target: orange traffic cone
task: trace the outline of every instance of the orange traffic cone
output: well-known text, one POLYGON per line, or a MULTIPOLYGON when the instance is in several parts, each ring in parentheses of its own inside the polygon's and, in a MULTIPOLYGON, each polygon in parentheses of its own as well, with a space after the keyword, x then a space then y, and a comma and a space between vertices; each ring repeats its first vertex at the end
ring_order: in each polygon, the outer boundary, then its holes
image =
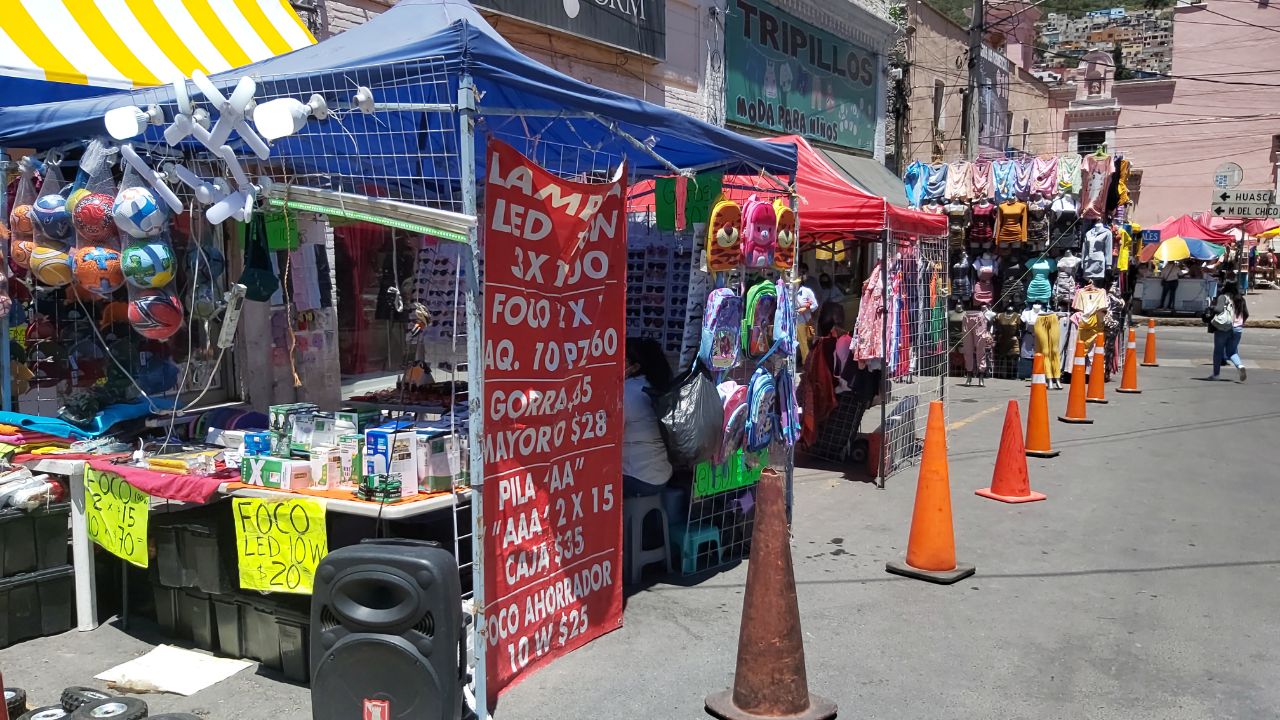
POLYGON ((1158 367, 1156 337, 1156 322, 1154 318, 1148 319, 1148 327, 1144 350, 1144 358, 1141 366, 1150 367, 1158 367))
POLYGON ((956 563, 949 480, 944 409, 941 401, 931 401, 905 562, 891 561, 886 564, 886 570, 891 573, 941 584, 952 584, 975 573, 974 565, 956 563))
POLYGON ((1031 490, 1029 484, 1029 476, 1023 439, 1020 414, 1016 400, 1009 400, 1008 407, 992 480, 990 487, 975 490, 976 495, 1008 503, 1020 503, 1044 500, 1046 495, 1031 490))
POLYGON ((1106 363, 1105 348, 1105 338, 1103 333, 1099 332, 1095 337, 1092 363, 1088 383, 1087 402, 1105 404, 1109 402, 1105 397, 1105 367, 1106 363))
POLYGON ((1136 344, 1136 329, 1130 327, 1128 333, 1121 386, 1116 391, 1120 393, 1137 394, 1142 392, 1138 387, 1138 378, 1136 344))
POLYGON ((1076 346, 1071 375, 1071 382, 1069 390, 1067 413, 1063 416, 1059 416, 1059 421, 1075 424, 1090 424, 1094 421, 1086 417, 1085 358, 1085 343, 1079 340, 1076 346))
POLYGON ((1026 455, 1034 457, 1049 458, 1058 456, 1059 452, 1051 449, 1048 409, 1048 398, 1043 354, 1035 353, 1033 363, 1033 371, 1031 391, 1028 406, 1028 416, 1026 429, 1025 448, 1026 455))

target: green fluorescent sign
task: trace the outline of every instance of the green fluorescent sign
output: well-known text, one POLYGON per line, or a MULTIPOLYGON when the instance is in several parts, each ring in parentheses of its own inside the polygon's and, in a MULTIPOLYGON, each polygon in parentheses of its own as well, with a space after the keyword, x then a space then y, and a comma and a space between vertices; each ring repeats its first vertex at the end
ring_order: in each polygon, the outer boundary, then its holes
POLYGON ((878 89, 878 58, 873 52, 819 29, 756 0, 729 0, 726 28, 726 119, 777 134, 794 134, 851 149, 874 152, 878 89))

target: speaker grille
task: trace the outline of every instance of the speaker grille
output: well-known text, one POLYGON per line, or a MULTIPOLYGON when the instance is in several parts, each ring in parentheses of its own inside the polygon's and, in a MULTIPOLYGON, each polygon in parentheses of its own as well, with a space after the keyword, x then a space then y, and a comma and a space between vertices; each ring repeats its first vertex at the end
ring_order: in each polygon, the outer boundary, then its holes
POLYGON ((434 638, 434 622, 432 614, 428 612, 414 625, 413 630, 430 638, 434 638))
POLYGON ((326 604, 321 608, 320 621, 321 630, 328 630, 336 627, 341 624, 331 610, 332 609, 326 604))

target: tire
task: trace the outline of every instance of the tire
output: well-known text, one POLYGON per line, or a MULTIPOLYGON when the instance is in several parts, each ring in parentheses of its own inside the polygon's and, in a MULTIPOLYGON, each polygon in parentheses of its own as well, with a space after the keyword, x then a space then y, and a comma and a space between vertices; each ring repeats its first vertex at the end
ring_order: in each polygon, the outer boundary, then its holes
POLYGON ((27 698, 26 693, 23 689, 11 687, 5 687, 4 692, 5 705, 10 718, 16 718, 26 712, 26 704, 27 698))
POLYGON ((148 707, 146 703, 135 698, 119 696, 93 701, 78 708, 70 717, 74 720, 139 720, 148 716, 148 707))
POLYGON ((62 708, 69 714, 88 703, 113 697, 111 693, 85 686, 72 686, 65 688, 62 692, 60 700, 62 708))
POLYGON ((19 720, 59 720, 69 717, 71 713, 67 711, 60 705, 51 705, 32 710, 16 719, 19 720))

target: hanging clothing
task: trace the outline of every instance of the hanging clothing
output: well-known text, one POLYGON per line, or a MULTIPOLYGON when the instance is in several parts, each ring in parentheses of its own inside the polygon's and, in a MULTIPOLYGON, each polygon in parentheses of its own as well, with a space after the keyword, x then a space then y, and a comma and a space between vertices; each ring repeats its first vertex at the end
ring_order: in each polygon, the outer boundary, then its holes
POLYGON ((1026 199, 1030 195, 1034 172, 1034 168, 1030 158, 1023 157, 1015 160, 1015 171, 1014 186, 1015 196, 1021 199, 1026 199))
POLYGON ((1116 180, 1115 184, 1118 196, 1118 205, 1123 206, 1130 204, 1130 197, 1128 184, 1131 167, 1131 163, 1126 159, 1122 158, 1118 160, 1116 168, 1116 180))
POLYGON ((929 176, 929 166, 920 160, 911 163, 907 168, 903 177, 905 191, 909 206, 913 208, 919 208, 924 200, 929 176))
POLYGON ((1021 347, 1020 338, 1021 317, 1019 312, 1004 312, 997 315, 994 322, 995 328, 995 355, 1006 357, 1019 357, 1021 347))
POLYGON ((1100 223, 1095 225, 1086 233, 1085 244, 1085 252, 1083 260, 1083 276, 1087 279, 1099 279, 1104 277, 1107 269, 1111 262, 1113 237, 1111 231, 1100 223))
POLYGON ((998 206, 998 219, 995 240, 997 245, 1026 242, 1027 237, 1027 204, 1016 200, 1009 201, 1007 200, 998 206))
POLYGON ((1051 211, 1053 218, 1050 230, 1051 247, 1057 249, 1078 249, 1080 245, 1079 236, 1078 212, 1074 197, 1067 194, 1061 194, 1052 202, 1051 211))
POLYGON ((883 312, 885 312, 885 304, 882 263, 877 263, 864 285, 856 323, 853 356, 854 360, 860 363, 883 358, 885 341, 883 312))
POLYGON ((1090 286, 1077 291, 1072 307, 1079 312, 1078 329, 1078 340, 1085 343, 1086 351, 1090 351, 1093 347, 1097 334, 1102 331, 1103 323, 1103 315, 1107 312, 1109 305, 1106 292, 1099 288, 1090 286))
POLYGON ((1049 210, 1050 204, 1048 200, 1042 199, 1027 203, 1028 220, 1027 225, 1027 239, 1036 251, 1044 251, 1048 248, 1050 223, 1049 218, 1049 210))
POLYGON ((929 174, 926 183, 925 200, 943 199, 946 195, 946 190, 949 173, 949 169, 947 165, 943 163, 935 163, 929 166, 929 174))
POLYGON ((1066 154, 1058 157, 1058 184, 1060 193, 1074 195, 1081 193, 1082 159, 1079 154, 1066 154))
POLYGON ((952 266, 951 276, 952 284, 952 295, 964 301, 968 301, 973 295, 973 282, 972 278, 973 268, 969 260, 967 253, 961 252, 959 260, 952 266))
POLYGON ((990 244, 994 237, 994 230, 996 218, 996 206, 988 202, 979 202, 971 207, 971 218, 969 230, 969 244, 985 246, 990 244))
POLYGON ((1002 202, 1007 199, 1016 198, 1016 188, 1015 184, 1017 172, 1016 163, 1012 160, 997 160, 992 162, 991 166, 994 194, 997 202, 1002 202))
POLYGON ((1081 262, 1080 258, 1073 255, 1065 255, 1056 262, 1058 274, 1054 287, 1053 297, 1057 304, 1069 303, 1074 299, 1077 289, 1076 274, 1081 262))
POLYGON ((819 424, 835 409, 837 402, 834 389, 834 380, 830 360, 837 339, 828 336, 819 339, 808 357, 801 380, 798 396, 803 410, 801 420, 801 437, 804 444, 811 445, 817 441, 819 424))
POLYGON ((1080 196, 1081 215, 1086 218, 1095 219, 1104 217, 1109 184, 1113 171, 1113 162, 1111 156, 1100 156, 1091 154, 1083 159, 1082 174, 1082 185, 1080 196))
POLYGON ((1049 280, 1049 275, 1056 270, 1056 261, 1043 256, 1033 260, 1027 264, 1027 268, 1033 277, 1027 287, 1026 298, 1028 302, 1048 302, 1053 295, 1053 287, 1049 280))
POLYGON ((989 323, 985 313, 981 311, 966 311, 962 323, 962 351, 966 373, 972 374, 976 373, 984 376, 987 371, 987 357, 992 345, 993 341, 989 323))
POLYGON ((1019 315, 1021 335, 1020 340, 1020 347, 1019 358, 1025 360, 1032 360, 1036 351, 1034 328, 1039 316, 1038 311, 1028 308, 1019 315))
POLYGON ((1111 217, 1119 206, 1119 194, 1118 185, 1116 179, 1119 169, 1119 159, 1112 159, 1112 172, 1107 185, 1105 207, 1106 216, 1111 217))
POLYGON ((988 254, 984 254, 974 261, 976 280, 973 292, 973 298, 976 302, 990 306, 994 302, 995 295, 996 258, 988 254))
POLYGON ((954 201, 968 201, 973 197, 972 182, 972 164, 964 159, 953 163, 949 167, 947 173, 946 189, 945 193, 946 197, 954 201))
POLYGON ((1020 306, 1024 304, 1026 292, 1024 284, 1017 270, 1018 266, 1002 268, 999 275, 1002 279, 997 302, 998 307, 1004 307, 1009 304, 1020 306))
POLYGON ((1035 352, 1042 354, 1045 360, 1046 379, 1058 380, 1061 375, 1061 365, 1062 351, 1060 319, 1056 313, 1050 312, 1037 314, 1034 333, 1035 339, 1035 352))
POLYGON ((1128 232, 1124 226, 1116 226, 1114 233, 1115 243, 1118 248, 1117 254, 1116 267, 1117 271, 1122 272, 1128 272, 1131 257, 1136 257, 1138 252, 1133 236, 1128 232))
POLYGON ((979 159, 972 162, 971 179, 972 196, 975 200, 992 197, 992 163, 988 160, 979 159))
POLYGON ((1032 177, 1030 187, 1030 193, 1038 193, 1049 199, 1058 193, 1058 178, 1059 160, 1055 157, 1037 157, 1032 160, 1032 177))
POLYGON ((948 218, 948 236, 950 245, 954 250, 963 247, 969 223, 969 207, 962 202, 954 201, 944 206, 945 213, 948 218))

